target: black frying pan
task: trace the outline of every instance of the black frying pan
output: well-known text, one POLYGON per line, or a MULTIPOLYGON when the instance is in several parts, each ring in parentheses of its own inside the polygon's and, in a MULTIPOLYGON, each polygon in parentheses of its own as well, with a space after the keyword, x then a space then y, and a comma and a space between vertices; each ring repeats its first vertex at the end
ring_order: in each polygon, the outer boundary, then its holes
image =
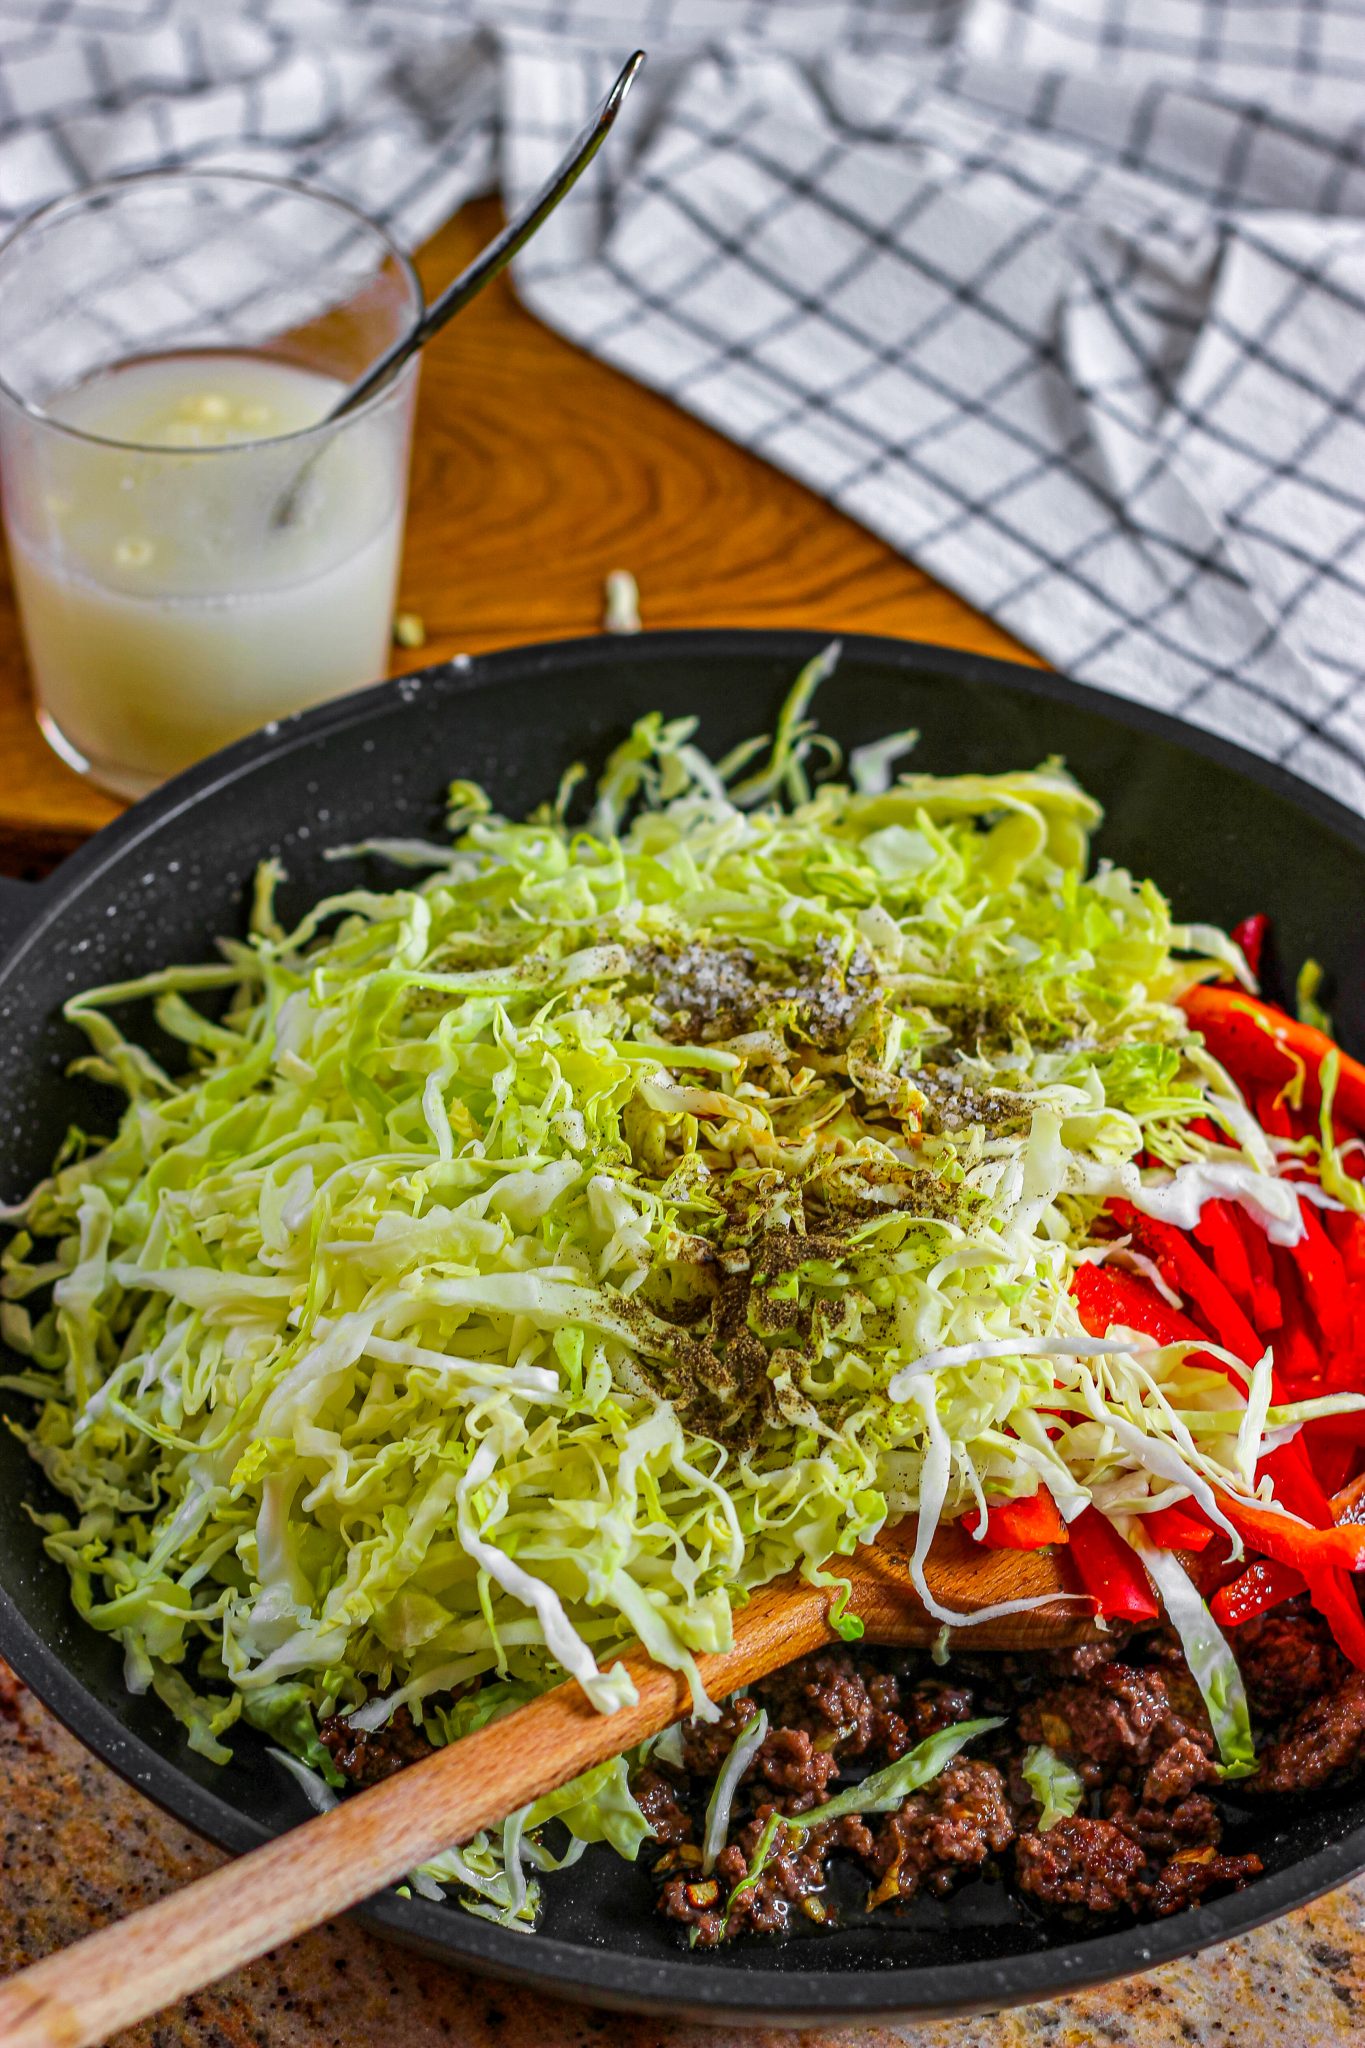
MULTIPOLYGON (((375 835, 437 831, 445 782, 455 774, 477 778, 514 814, 552 791, 563 768, 581 755, 593 763, 645 708, 700 715, 702 742, 716 752, 769 723, 779 698, 823 635, 732 630, 565 643, 466 660, 332 703, 236 745, 144 801, 36 888, 1 888, 0 1197, 17 1197, 46 1169, 69 1121, 107 1130, 117 1108, 109 1092, 64 1077, 67 1060, 84 1047, 58 1014, 74 989, 208 953, 213 934, 240 930, 252 868, 268 852, 284 858, 286 915, 366 872, 321 862, 323 846, 375 835)), ((840 2015, 967 2013, 1047 1997, 1196 1949, 1284 1912, 1365 1869, 1365 1790, 1274 1811, 1268 1824, 1234 1813, 1228 1847, 1257 1846, 1267 1873, 1243 1892, 1154 1924, 1096 1933, 1046 1925, 994 1883, 972 1883, 948 1901, 919 1901, 902 1917, 708 1955, 683 1952, 655 1915, 648 1878, 600 1848, 548 1887, 542 1934, 507 1932, 451 1907, 385 1896, 364 1909, 369 1923, 438 1956, 586 2000, 667 2014, 791 2023, 840 2015)), ((1230 923, 1254 909, 1271 912, 1289 965, 1311 952, 1329 969, 1337 1027, 1347 1046, 1365 1051, 1365 822, 1281 771, 1163 717, 1028 669, 888 639, 853 638, 817 706, 824 726, 849 745, 913 723, 923 733, 915 764, 938 772, 1026 767, 1059 752, 1107 806, 1100 850, 1159 879, 1180 915, 1230 923)), ((39 1496, 39 1477, 19 1445, 0 1429, 0 1653, 83 1741, 188 1825, 236 1852, 303 1818, 303 1799, 248 1730, 234 1730, 235 1761, 222 1771, 195 1757, 157 1700, 125 1693, 117 1647, 76 1620, 63 1570, 47 1561, 22 1504, 39 1496)))

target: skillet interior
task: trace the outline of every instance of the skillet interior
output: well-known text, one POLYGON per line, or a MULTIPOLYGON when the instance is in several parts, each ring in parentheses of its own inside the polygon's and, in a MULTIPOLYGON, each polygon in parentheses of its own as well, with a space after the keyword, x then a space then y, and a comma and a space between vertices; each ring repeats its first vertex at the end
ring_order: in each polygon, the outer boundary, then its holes
MULTIPOLYGON (((322 848, 377 833, 428 834, 438 829, 444 784, 454 772, 479 779, 514 813, 553 791, 561 770, 579 756, 594 763, 642 710, 700 714, 702 742, 716 752, 761 727, 822 635, 720 632, 587 641, 507 652, 381 686, 255 736, 174 782, 91 843, 40 890, 0 894, 0 926, 28 924, 0 971, 0 1198, 14 1198, 45 1169, 68 1123, 108 1129, 116 1106, 107 1092, 63 1077, 81 1043, 56 1015, 73 989, 209 952, 212 933, 238 930, 255 860, 273 851, 287 863, 284 909, 299 911, 331 888, 394 874, 370 862, 323 863, 322 848)), ((544 1932, 533 1939, 493 1927, 458 1910, 387 1897, 365 1909, 371 1922, 433 1953, 594 2001, 697 2016, 804 2020, 835 2013, 983 2011, 1125 1972, 1244 1930, 1365 1868, 1365 1792, 1282 1812, 1258 1842, 1268 1873, 1246 1892, 1158 1924, 1095 1934, 1044 1926, 994 1885, 971 1885, 948 1902, 920 1902, 905 1918, 711 1956, 683 1953, 652 1912, 648 1880, 600 1849, 548 1890, 544 1932)), ((1311 952, 1329 968, 1337 1027, 1347 1046, 1365 1047, 1365 958, 1358 907, 1365 898, 1365 822, 1235 748, 1035 671, 890 640, 852 638, 818 705, 823 724, 847 745, 911 724, 923 733, 915 764, 940 772, 1007 769, 1060 752, 1108 810, 1099 850, 1157 877, 1182 915, 1230 923, 1254 908, 1272 913, 1290 966, 1311 952)), ((46 1561, 22 1502, 38 1497, 38 1477, 18 1443, 0 1431, 0 1651, 82 1739, 194 1828, 237 1850, 302 1817, 302 1798, 243 1730, 233 1765, 221 1773, 192 1754, 159 1703, 125 1694, 117 1650, 75 1620, 62 1570, 46 1561)))

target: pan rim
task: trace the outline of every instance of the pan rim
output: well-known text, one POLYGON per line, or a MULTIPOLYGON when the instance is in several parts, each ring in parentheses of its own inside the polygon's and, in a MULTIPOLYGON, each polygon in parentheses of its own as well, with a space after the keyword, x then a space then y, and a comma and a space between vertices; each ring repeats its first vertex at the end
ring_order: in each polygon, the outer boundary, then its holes
MULTIPOLYGON (((448 1961, 587 2003, 719 2021, 776 2018, 789 2025, 825 2021, 836 2013, 872 2018, 960 2016, 1058 1996, 1176 1959, 1257 1927, 1323 1894, 1365 1869, 1364 1822, 1345 1836, 1239 1892, 1192 1911, 986 1961, 898 1964, 893 1957, 870 1968, 740 1967, 707 1958, 649 1959, 541 1935, 527 1937, 446 1907, 389 1894, 356 1910, 362 1923, 448 1961)), ((843 641, 846 659, 931 674, 1068 704, 1110 723, 1212 760, 1315 820, 1365 854, 1365 818, 1278 764, 1151 707, 1028 665, 898 637, 797 628, 706 628, 537 642, 446 661, 325 703, 246 737, 165 785, 92 838, 31 893, 32 916, 0 963, 1 981, 73 898, 168 820, 224 794, 261 763, 414 702, 429 683, 465 695, 535 672, 614 668, 680 654, 790 659, 794 667, 835 636, 843 641)), ((0 1584, 0 1654, 78 1740, 184 1824, 234 1854, 270 1839, 270 1831, 158 1753, 77 1678, 0 1584)))

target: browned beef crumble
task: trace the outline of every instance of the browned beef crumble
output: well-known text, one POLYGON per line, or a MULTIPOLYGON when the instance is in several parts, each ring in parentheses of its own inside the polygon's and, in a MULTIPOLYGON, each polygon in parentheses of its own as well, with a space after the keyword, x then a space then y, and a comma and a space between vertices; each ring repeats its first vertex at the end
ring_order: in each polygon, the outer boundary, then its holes
POLYGON ((739 1733, 758 1712, 758 1702, 746 1695, 737 1695, 724 1702, 718 1720, 708 1722, 694 1718, 683 1723, 682 1751, 685 1771, 706 1778, 713 1777, 720 1771, 739 1733))
POLYGON ((775 1725, 805 1729, 817 1742, 836 1738, 839 1759, 852 1760, 875 1754, 880 1764, 896 1761, 920 1740, 953 1722, 969 1719, 977 1711, 971 1691, 933 1678, 909 1679, 867 1657, 834 1648, 817 1652, 774 1674, 756 1689, 775 1725))
POLYGON ((1162 1917, 1199 1903, 1208 1891, 1230 1887, 1240 1890, 1248 1878, 1261 1873, 1261 1860, 1253 1854, 1234 1856, 1222 1855, 1211 1849, 1183 1849, 1163 1867, 1145 1899, 1145 1909, 1155 1917, 1162 1917))
POLYGON ((1178 1743, 1183 1758, 1196 1751, 1207 1758, 1212 1755, 1212 1739, 1206 1724, 1189 1721, 1173 1702, 1167 1673, 1114 1660, 1100 1665, 1085 1678, 1061 1683, 1026 1703, 1019 1717, 1019 1732, 1027 1743, 1043 1743, 1073 1760, 1087 1786, 1095 1789, 1116 1773, 1128 1778, 1145 1772, 1178 1743))
MULTIPOLYGON (((919 1896, 940 1897, 964 1883, 1000 1879, 1043 1915, 1159 1917, 1198 1905, 1209 1893, 1241 1887, 1262 1868, 1255 1854, 1226 1854, 1214 1742, 1197 1690, 1171 1631, 1155 1628, 1033 1658, 956 1654, 940 1669, 919 1653, 831 1648, 806 1656, 723 1704, 717 1721, 684 1723, 680 1767, 658 1762, 636 1770, 632 1787, 654 1837, 649 1850, 661 1912, 700 1947, 748 1935, 783 1935, 804 1919, 823 1924, 838 1917, 829 1886, 833 1862, 841 1863, 869 1911, 903 1911, 919 1896), (1006 1721, 891 1812, 824 1821, 818 1814, 834 1793, 899 1760, 926 1736, 984 1714, 1006 1721), (711 1872, 702 1871, 703 1816, 718 1772, 762 1705, 770 1723, 737 1788, 730 1832, 711 1872), (1028 1747, 1044 1742, 1074 1767, 1086 1790, 1081 1809, 1045 1830, 1022 1764, 1028 1747), (756 1849, 771 1818, 778 1820, 770 1857, 755 1876, 756 1849)), ((1248 1624, 1230 1637, 1246 1681, 1261 1765, 1237 1796, 1311 1793, 1365 1766, 1365 1675, 1347 1666, 1321 1619, 1302 1598, 1248 1624)), ((384 1729, 365 1734, 337 1715, 321 1721, 319 1734, 336 1768, 357 1787, 373 1784, 431 1752, 426 1735, 402 1707, 384 1729)))
POLYGON ((336 1769, 357 1788, 364 1788, 377 1783, 432 1753, 433 1746, 421 1729, 416 1726, 406 1705, 398 1708, 384 1728, 368 1732, 353 1729, 344 1716, 329 1716, 319 1722, 319 1736, 336 1769))
POLYGON ((1358 1771, 1365 1760, 1365 1673, 1353 1670, 1338 1686, 1302 1707, 1263 1754, 1255 1783, 1259 1791, 1285 1793, 1319 1789, 1331 1779, 1358 1771))
POLYGON ((660 1911, 687 1927, 695 1946, 710 1947, 742 1933, 781 1934, 789 1929, 795 1909, 818 1922, 826 1916, 818 1896, 826 1884, 826 1858, 838 1848, 865 1859, 872 1852, 872 1839, 861 1820, 848 1818, 799 1830, 781 1829, 759 1881, 739 1892, 773 1808, 763 1804, 719 1855, 712 1879, 669 1877, 660 1898, 660 1911))
POLYGON ((869 1865, 876 1885, 871 1897, 878 1905, 891 1898, 909 1899, 922 1887, 940 1896, 950 1890, 961 1875, 977 1870, 1012 1844, 1016 1830, 1001 1773, 988 1762, 967 1761, 951 1764, 924 1790, 909 1797, 877 1827, 869 1865))
POLYGON ((663 1844, 674 1845, 690 1841, 693 1833, 693 1818, 679 1798, 679 1785, 673 1778, 646 1766, 635 1775, 632 1784, 634 1797, 651 1828, 656 1841, 663 1844))
POLYGON ((1335 1687, 1344 1676, 1348 1667, 1332 1640, 1327 1624, 1301 1597, 1296 1601, 1253 1618, 1235 1631, 1236 1653, 1253 1713, 1266 1722, 1293 1714, 1335 1687))
POLYGON ((1203 1793, 1193 1793, 1167 1805, 1145 1802, 1123 1786, 1113 1786, 1101 1794, 1102 1816, 1120 1826, 1150 1857, 1166 1857, 1191 1847, 1211 1847, 1221 1840, 1221 1817, 1212 1800, 1203 1793))
POLYGON ((804 1813, 826 1801, 830 1780, 839 1773, 839 1758, 830 1750, 817 1748, 806 1730, 783 1727, 768 1732, 745 1773, 745 1780, 756 1780, 777 1795, 774 1802, 781 1812, 793 1815, 804 1813))
POLYGON ((1077 1815, 1059 1820, 1047 1831, 1021 1833, 1015 1846, 1015 1866, 1019 1890, 1045 1908, 1079 1908, 1091 1913, 1109 1913, 1125 1908, 1133 1911, 1142 1903, 1141 1880, 1147 1859, 1141 1847, 1116 1823, 1077 1815))
MULTIPOLYGON (((1032 1658, 955 1652, 941 1669, 919 1654, 835 1647, 802 1658, 725 1705, 720 1722, 684 1726, 685 1771, 670 1776, 664 1811, 692 1815, 692 1837, 669 1832, 657 1862, 660 1910, 704 1947, 745 1935, 788 1933, 802 1916, 829 1922, 855 1892, 868 1911, 894 1913, 973 1881, 1004 1881, 1038 1913, 1079 1917, 1163 1916, 1245 1883, 1262 1868, 1255 1854, 1228 1854, 1214 1740, 1201 1700, 1171 1631, 1154 1628, 1032 1658), (942 1728, 985 1714, 1007 1721, 889 1813, 823 1824, 820 1805, 942 1728), (716 1773, 761 1704, 771 1725, 738 1790, 729 1838, 709 1876, 700 1873, 700 1822, 716 1773), (1045 1831, 1022 1765, 1029 1746, 1049 1745, 1076 1770, 1086 1789, 1080 1809, 1045 1831), (817 1816, 805 1827, 780 1830, 769 1863, 754 1877, 754 1856, 768 1815, 817 1816)), ((1263 1767, 1242 1792, 1312 1790, 1339 1772, 1365 1766, 1365 1677, 1349 1673, 1317 1616, 1300 1601, 1231 1637, 1247 1678, 1263 1767)))

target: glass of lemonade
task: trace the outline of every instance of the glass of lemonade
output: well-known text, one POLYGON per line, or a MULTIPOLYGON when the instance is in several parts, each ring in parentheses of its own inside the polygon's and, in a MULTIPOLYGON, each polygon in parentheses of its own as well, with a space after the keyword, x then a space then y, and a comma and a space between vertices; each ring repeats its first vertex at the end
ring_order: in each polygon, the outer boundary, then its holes
POLYGON ((251 174, 159 172, 110 182, 54 204, 25 223, 0 250, 0 465, 6 530, 41 728, 68 763, 121 795, 134 796, 259 724, 374 680, 385 673, 403 532, 416 361, 355 411, 330 424, 324 418, 343 390, 422 316, 422 293, 411 263, 376 226, 333 197, 251 174))

